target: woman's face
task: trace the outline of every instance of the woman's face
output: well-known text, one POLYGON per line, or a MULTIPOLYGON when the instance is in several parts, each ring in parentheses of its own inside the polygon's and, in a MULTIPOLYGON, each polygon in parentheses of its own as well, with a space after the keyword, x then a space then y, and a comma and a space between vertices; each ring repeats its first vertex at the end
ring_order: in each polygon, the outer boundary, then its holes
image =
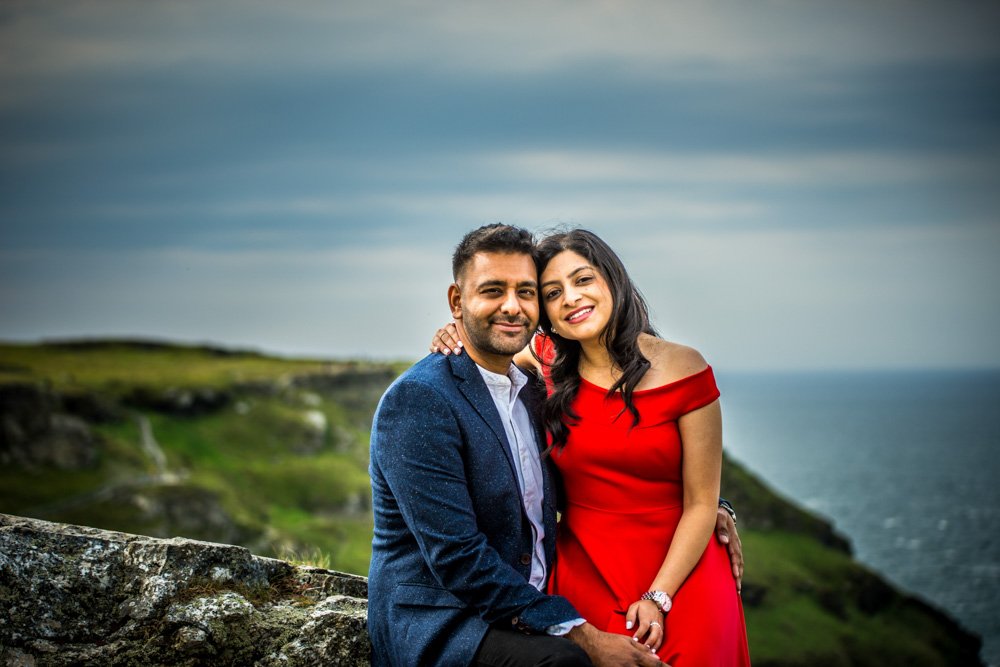
POLYGON ((599 339, 610 320, 613 308, 613 297, 606 281, 599 271, 582 256, 570 250, 565 250, 554 256, 545 267, 541 275, 540 298, 554 330, 561 337, 582 342, 599 339))

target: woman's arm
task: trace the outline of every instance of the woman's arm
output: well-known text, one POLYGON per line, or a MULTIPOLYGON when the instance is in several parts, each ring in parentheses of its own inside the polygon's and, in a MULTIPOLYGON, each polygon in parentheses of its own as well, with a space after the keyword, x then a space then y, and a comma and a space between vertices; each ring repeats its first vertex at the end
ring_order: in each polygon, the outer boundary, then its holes
MULTIPOLYGON (((663 591, 672 598, 701 558, 716 527, 719 505, 720 483, 722 459, 722 421, 719 400, 681 416, 678 421, 682 450, 683 512, 668 552, 657 574, 649 584, 649 591, 663 591)), ((649 627, 651 622, 662 623, 658 605, 652 601, 636 601, 629 608, 626 618, 627 622, 638 623, 635 636, 656 650, 663 641, 662 625, 649 627)), ((699 353, 688 348, 682 353, 681 365, 685 370, 677 376, 682 377, 704 369, 707 365, 699 353)), ((680 361, 674 358, 671 365, 680 361)))
POLYGON ((650 590, 661 590, 673 596, 702 556, 715 527, 718 505, 722 457, 721 412, 719 400, 681 417, 678 422, 681 436, 683 461, 682 465, 684 506, 682 516, 664 563, 651 585, 650 590))

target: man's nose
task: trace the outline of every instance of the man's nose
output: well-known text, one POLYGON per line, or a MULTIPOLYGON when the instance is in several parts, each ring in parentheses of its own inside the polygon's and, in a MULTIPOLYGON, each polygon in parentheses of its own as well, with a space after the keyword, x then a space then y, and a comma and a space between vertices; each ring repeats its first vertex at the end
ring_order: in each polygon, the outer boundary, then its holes
POLYGON ((519 313, 521 309, 520 302, 515 291, 512 290, 507 292, 501 307, 502 312, 506 314, 515 314, 519 313))

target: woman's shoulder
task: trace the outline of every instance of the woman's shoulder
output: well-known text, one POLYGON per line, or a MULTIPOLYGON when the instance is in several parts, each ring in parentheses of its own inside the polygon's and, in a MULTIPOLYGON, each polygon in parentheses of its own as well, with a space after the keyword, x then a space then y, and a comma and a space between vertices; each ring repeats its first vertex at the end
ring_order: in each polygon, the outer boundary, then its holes
POLYGON ((642 385, 657 386, 667 384, 688 377, 704 370, 708 365, 705 359, 699 351, 694 348, 678 343, 661 339, 647 334, 642 334, 639 339, 640 350, 651 363, 650 370, 643 379, 642 385))

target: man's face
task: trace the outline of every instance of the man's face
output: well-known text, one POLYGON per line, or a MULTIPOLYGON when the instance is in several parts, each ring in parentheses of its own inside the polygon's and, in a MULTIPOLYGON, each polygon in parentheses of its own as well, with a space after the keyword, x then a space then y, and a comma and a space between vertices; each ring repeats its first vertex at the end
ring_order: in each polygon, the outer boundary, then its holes
POLYGON ((463 342, 474 358, 479 354, 495 357, 509 357, 523 349, 529 341, 538 323, 537 277, 535 265, 529 255, 518 253, 505 253, 484 252, 475 254, 448 293, 453 316, 464 331, 463 342))

